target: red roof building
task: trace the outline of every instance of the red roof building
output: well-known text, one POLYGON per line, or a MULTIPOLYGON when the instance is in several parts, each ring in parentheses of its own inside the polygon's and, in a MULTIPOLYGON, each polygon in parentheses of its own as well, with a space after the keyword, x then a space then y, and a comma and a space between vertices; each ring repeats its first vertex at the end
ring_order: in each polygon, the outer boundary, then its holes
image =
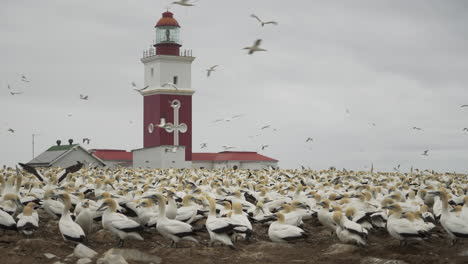
POLYGON ((97 157, 105 162, 108 167, 112 168, 121 166, 124 167, 131 167, 133 162, 133 154, 132 152, 128 152, 125 150, 103 149, 94 149, 90 150, 90 152, 97 157))

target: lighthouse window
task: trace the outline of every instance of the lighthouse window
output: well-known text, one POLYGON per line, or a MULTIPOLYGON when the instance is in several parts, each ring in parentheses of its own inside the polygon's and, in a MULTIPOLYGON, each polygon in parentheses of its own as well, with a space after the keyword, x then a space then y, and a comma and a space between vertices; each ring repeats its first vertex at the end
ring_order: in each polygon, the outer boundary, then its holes
POLYGON ((154 68, 151 68, 151 77, 155 76, 154 75, 154 68))
POLYGON ((178 81, 178 76, 174 76, 173 79, 173 84, 177 85, 178 81))

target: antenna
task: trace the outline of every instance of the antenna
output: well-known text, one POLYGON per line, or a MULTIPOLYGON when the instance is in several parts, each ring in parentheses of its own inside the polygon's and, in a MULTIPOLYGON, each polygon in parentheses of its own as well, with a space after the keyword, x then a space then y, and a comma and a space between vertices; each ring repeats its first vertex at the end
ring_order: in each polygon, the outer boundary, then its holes
POLYGON ((33 160, 35 157, 35 136, 41 135, 39 134, 34 134, 33 132, 32 137, 32 156, 33 160))

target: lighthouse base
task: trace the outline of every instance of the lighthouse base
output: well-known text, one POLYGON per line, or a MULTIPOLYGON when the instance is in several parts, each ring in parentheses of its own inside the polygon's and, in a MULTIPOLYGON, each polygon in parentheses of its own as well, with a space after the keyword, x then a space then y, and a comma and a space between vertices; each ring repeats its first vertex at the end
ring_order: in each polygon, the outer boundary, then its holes
POLYGON ((192 168, 192 161, 185 161, 185 146, 162 145, 160 146, 132 150, 133 156, 133 167, 136 168, 164 169, 175 168, 181 169, 186 168, 192 168))

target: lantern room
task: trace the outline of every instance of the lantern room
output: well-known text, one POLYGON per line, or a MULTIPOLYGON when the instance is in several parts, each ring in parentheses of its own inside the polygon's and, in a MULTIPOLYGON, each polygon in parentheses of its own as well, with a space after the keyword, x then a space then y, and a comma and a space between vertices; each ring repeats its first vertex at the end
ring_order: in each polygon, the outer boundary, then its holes
POLYGON ((180 49, 181 45, 179 36, 180 28, 179 24, 171 12, 168 11, 163 13, 161 17, 155 26, 156 32, 156 44, 154 45, 156 49, 156 55, 166 55, 179 56, 180 49))

